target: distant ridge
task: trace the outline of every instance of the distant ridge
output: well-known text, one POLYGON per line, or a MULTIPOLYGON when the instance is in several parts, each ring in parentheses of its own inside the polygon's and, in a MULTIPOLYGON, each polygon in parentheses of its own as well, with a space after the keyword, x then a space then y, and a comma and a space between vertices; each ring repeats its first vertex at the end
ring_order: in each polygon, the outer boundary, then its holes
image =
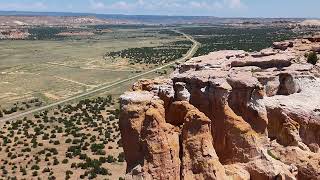
POLYGON ((90 13, 86 13, 68 12, 41 12, 23 11, 1 11, 0 9, 0 15, 5 16, 99 16, 118 17, 177 17, 196 18, 200 18, 198 17, 206 18, 210 17, 211 18, 216 18, 218 17, 210 16, 178 16, 160 15, 134 15, 116 14, 104 14, 90 13))
POLYGON ((63 12, 40 12, 22 11, 0 11, 0 15, 3 16, 93 16, 97 15, 93 13, 81 13, 63 12))
POLYGON ((0 11, 0 16, 51 16, 55 17, 62 16, 68 17, 83 16, 90 16, 95 17, 100 19, 115 20, 126 22, 141 24, 216 24, 233 23, 237 23, 242 21, 251 22, 257 22, 262 21, 265 23, 276 21, 283 20, 298 22, 305 20, 304 18, 240 18, 242 17, 236 18, 225 18, 210 16, 179 16, 157 15, 135 15, 113 14, 104 14, 86 13, 64 12, 42 12, 20 11, 0 11))
POLYGON ((103 19, 107 19, 120 20, 124 21, 140 23, 157 24, 177 24, 182 23, 186 24, 191 23, 216 23, 219 18, 211 16, 178 16, 156 15, 135 15, 113 14, 106 14, 84 13, 62 12, 39 12, 19 11, 0 11, 0 16, 65 16, 69 17, 76 16, 93 16, 97 18, 103 19))

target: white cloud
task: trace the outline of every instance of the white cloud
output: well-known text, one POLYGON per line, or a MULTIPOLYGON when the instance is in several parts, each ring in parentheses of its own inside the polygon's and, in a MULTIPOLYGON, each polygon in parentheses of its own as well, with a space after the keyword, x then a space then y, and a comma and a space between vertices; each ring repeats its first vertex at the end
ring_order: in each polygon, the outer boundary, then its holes
POLYGON ((143 3, 143 1, 141 0, 136 3, 129 3, 124 1, 120 1, 113 3, 108 4, 101 1, 91 0, 90 1, 90 8, 94 10, 100 11, 109 10, 125 10, 134 9, 138 3, 143 3))
POLYGON ((95 10, 99 10, 107 8, 106 7, 106 6, 103 2, 92 0, 90 0, 90 8, 95 10))
POLYGON ((22 10, 20 11, 27 10, 44 10, 48 8, 46 4, 42 2, 38 1, 40 2, 28 3, 0 3, 0 9, 3 10, 22 10))
POLYGON ((113 9, 126 10, 128 10, 134 8, 135 4, 130 4, 124 1, 119 1, 121 2, 117 2, 110 5, 112 6, 109 6, 113 9))
MULTIPOLYGON (((189 2, 189 3, 184 0, 149 0, 149 4, 153 4, 157 6, 159 9, 164 7, 171 8, 178 7, 186 9, 191 9, 191 8, 199 10, 204 9, 211 9, 211 10, 224 8, 225 9, 234 9, 246 7, 242 1, 240 0, 194 0, 189 2)), ((138 0, 138 2, 142 1, 144 5, 148 4, 144 2, 144 0, 138 0)))
POLYGON ((137 1, 139 5, 144 5, 145 4, 144 0, 139 0, 137 1))
POLYGON ((190 8, 197 9, 204 9, 215 10, 223 8, 223 6, 220 2, 216 1, 217 2, 211 2, 209 3, 205 1, 191 1, 189 4, 190 8))
POLYGON ((229 8, 236 9, 238 9, 246 7, 241 1, 242 0, 225 0, 225 2, 229 8))
POLYGON ((205 2, 197 2, 193 1, 189 3, 190 6, 194 8, 203 8, 207 7, 207 3, 205 2))
POLYGON ((228 10, 236 9, 240 9, 246 6, 239 0, 193 0, 189 1, 183 0, 137 0, 130 2, 123 0, 112 3, 109 3, 105 0, 88 0, 90 9, 99 12, 106 12, 106 11, 115 13, 132 12, 138 12, 157 13, 166 14, 164 13, 171 14, 181 14, 186 11, 199 12, 206 11, 211 13, 219 10, 230 9, 228 10))

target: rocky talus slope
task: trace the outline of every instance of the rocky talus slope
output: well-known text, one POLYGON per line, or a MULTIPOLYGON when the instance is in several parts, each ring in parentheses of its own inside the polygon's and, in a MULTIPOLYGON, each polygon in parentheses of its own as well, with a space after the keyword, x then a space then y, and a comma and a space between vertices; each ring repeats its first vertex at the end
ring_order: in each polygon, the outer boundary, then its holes
POLYGON ((163 180, 222 179, 251 180, 286 179, 315 180, 320 178, 320 69, 318 65, 307 64, 305 54, 312 51, 320 52, 320 38, 310 38, 274 43, 272 48, 265 49, 256 53, 248 53, 244 51, 218 51, 205 56, 194 58, 178 66, 174 73, 168 79, 162 78, 151 80, 141 80, 133 85, 132 92, 126 92, 121 98, 120 126, 127 165, 127 179, 159 179, 163 180))

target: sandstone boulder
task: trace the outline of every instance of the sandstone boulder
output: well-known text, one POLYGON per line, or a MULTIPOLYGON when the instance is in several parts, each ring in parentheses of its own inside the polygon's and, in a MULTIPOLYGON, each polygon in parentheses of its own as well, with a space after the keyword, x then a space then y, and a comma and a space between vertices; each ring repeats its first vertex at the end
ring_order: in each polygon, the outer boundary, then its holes
POLYGON ((242 59, 232 61, 231 66, 232 67, 240 67, 251 66, 255 66, 259 67, 263 69, 266 69, 274 67, 279 68, 287 67, 291 65, 294 58, 295 57, 289 54, 274 54, 276 55, 264 56, 259 58, 249 57, 242 59))
POLYGON ((274 48, 277 49, 284 50, 282 51, 286 50, 286 49, 294 46, 294 43, 291 41, 287 41, 283 42, 274 42, 273 45, 274 48))

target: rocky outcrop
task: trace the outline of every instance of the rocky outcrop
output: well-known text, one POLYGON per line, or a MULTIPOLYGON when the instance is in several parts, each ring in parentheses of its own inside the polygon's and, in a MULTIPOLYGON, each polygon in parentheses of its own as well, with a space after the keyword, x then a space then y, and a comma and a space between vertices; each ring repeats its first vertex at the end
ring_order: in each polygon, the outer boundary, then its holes
POLYGON ((287 41, 283 42, 274 42, 273 45, 274 49, 279 49, 284 51, 288 49, 289 48, 293 47, 294 45, 295 44, 291 41, 287 41))
POLYGON ((320 45, 318 42, 302 39, 284 42, 274 43, 274 47, 253 53, 248 53, 244 51, 218 51, 205 56, 194 58, 180 65, 167 79, 159 78, 152 80, 141 80, 133 85, 132 91, 121 96, 120 128, 127 164, 127 179, 235 179, 239 180, 260 179, 320 179, 320 100, 320 81, 317 67, 306 63, 305 53, 320 45))
POLYGON ((182 144, 182 163, 181 170, 182 168, 181 177, 183 179, 218 179, 226 177, 224 168, 220 162, 218 157, 213 146, 213 140, 211 132, 211 122, 209 118, 195 108, 192 110, 187 112, 185 116, 185 121, 183 125, 181 134, 182 144))
POLYGON ((142 92, 137 94, 127 93, 123 99, 122 97, 122 112, 121 116, 122 120, 120 123, 122 138, 128 169, 132 169, 127 176, 134 179, 138 177, 144 179, 179 179, 180 175, 179 143, 179 134, 177 128, 165 122, 165 110, 163 107, 163 101, 153 97, 153 95, 147 92, 142 92))

